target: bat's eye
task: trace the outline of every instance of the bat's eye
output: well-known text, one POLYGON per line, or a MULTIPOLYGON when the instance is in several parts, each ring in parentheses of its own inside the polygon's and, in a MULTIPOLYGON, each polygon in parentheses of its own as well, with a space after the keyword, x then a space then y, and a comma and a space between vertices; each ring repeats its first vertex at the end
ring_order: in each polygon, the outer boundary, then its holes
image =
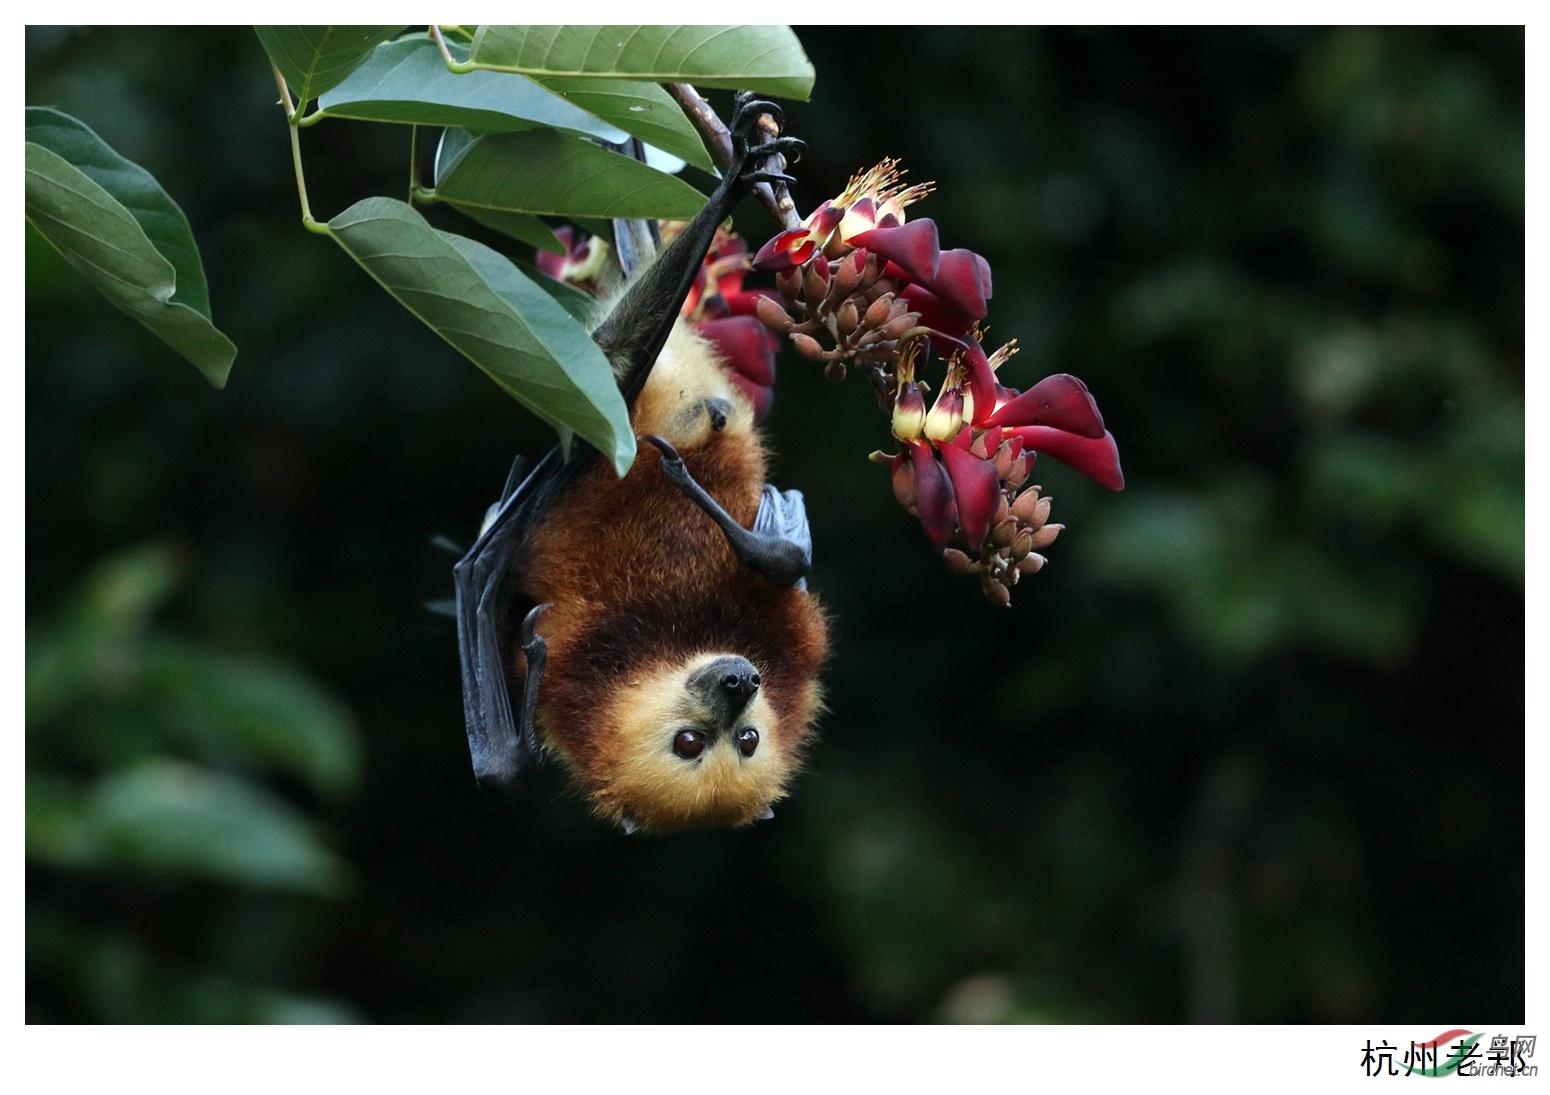
POLYGON ((746 727, 737 734, 737 743, 740 753, 745 757, 751 757, 758 748, 760 737, 759 732, 751 727, 746 727))
POLYGON ((706 743, 705 735, 699 731, 687 728, 678 731, 673 740, 672 748, 676 755, 685 759, 692 759, 698 757, 704 750, 706 743))

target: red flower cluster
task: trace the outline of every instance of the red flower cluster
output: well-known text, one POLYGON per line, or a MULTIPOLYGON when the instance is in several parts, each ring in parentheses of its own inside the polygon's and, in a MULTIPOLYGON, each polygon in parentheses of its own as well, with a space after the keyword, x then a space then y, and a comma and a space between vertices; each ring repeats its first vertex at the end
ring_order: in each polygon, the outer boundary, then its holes
POLYGON ((852 180, 839 197, 822 205, 797 229, 778 234, 754 257, 753 268, 776 272, 780 298, 755 301, 758 316, 774 331, 788 336, 802 355, 827 362, 830 377, 841 378, 848 360, 868 371, 900 449, 873 457, 892 468, 897 499, 915 516, 952 569, 980 574, 987 597, 1004 604, 1019 575, 1039 570, 1046 560, 1036 551, 1052 542, 1063 526, 1047 524, 1050 500, 1025 484, 1036 453, 1043 452, 1071 465, 1111 490, 1123 489, 1117 447, 1084 383, 1066 374, 1048 377, 1024 393, 1001 385, 995 372, 1016 351, 1013 343, 987 355, 979 338, 992 293, 991 269, 983 257, 967 249, 940 250, 937 228, 929 218, 906 221, 903 209, 929 192, 929 186, 900 187, 896 162, 887 161, 852 180), (947 359, 947 372, 934 402, 928 407, 929 384, 916 378, 917 365, 933 349, 947 359), (956 537, 971 554, 947 546, 956 537))

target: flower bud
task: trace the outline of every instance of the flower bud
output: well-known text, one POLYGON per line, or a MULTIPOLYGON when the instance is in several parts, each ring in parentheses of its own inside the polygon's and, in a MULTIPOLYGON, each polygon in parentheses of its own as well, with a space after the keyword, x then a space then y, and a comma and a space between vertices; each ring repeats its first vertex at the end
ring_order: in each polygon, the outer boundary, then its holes
POLYGON ((810 303, 815 304, 823 300, 827 294, 829 282, 827 263, 820 257, 809 269, 803 281, 803 298, 810 303))
POLYGON ((862 282, 866 253, 862 250, 857 250, 848 255, 838 266, 834 272, 831 292, 839 298, 847 298, 853 295, 862 282))
POLYGON ((791 335, 791 339, 797 350, 803 356, 813 360, 821 359, 824 355, 823 348, 817 340, 808 335, 799 333, 791 335))
POLYGON ((993 458, 998 476, 1004 483, 1011 473, 1018 451, 1017 443, 1010 439, 1002 442, 993 458))
POLYGON ((1024 574, 1033 574, 1041 570, 1048 560, 1036 552, 1032 552, 1019 561, 1017 565, 1018 571, 1024 574))
POLYGON ((992 526, 989 535, 989 543, 998 549, 1005 548, 1011 544, 1018 530, 1018 525, 1015 520, 1007 519, 992 526))
POLYGON ((1026 526, 1018 530, 1008 548, 1009 559, 1014 562, 1019 562, 1030 553, 1032 549, 1034 536, 1034 531, 1026 526))
POLYGON ((830 383, 838 383, 844 380, 847 374, 847 369, 843 360, 832 360, 826 366, 824 372, 825 380, 830 383))
POLYGON ((1046 524, 1033 531, 1031 546, 1031 551, 1041 551, 1053 543, 1057 536, 1066 527, 1061 524, 1046 524))
POLYGON ((787 334, 796 324, 782 306, 770 297, 760 296, 755 302, 755 311, 758 318, 769 328, 778 334, 787 334))
POLYGON ((939 394, 931 409, 926 416, 924 426, 924 434, 930 440, 942 443, 950 442, 963 427, 963 397, 960 389, 953 387, 945 387, 939 394))
POLYGON ((915 441, 920 438, 928 416, 920 384, 907 383, 902 385, 895 400, 892 417, 892 427, 894 435, 903 441, 915 441))
POLYGON ((987 573, 982 576, 982 590, 986 598, 993 603, 1003 606, 1010 606, 1010 592, 1009 587, 987 573))
POLYGON ((1024 452, 1013 461, 1008 473, 1004 478, 1005 485, 1014 490, 1019 488, 1026 482, 1031 470, 1033 457, 1031 453, 1024 452))
POLYGON ((979 559, 972 559, 964 552, 955 548, 946 548, 943 553, 943 559, 949 570, 957 574, 968 574, 984 570, 984 565, 979 559))
POLYGON ((864 321, 866 326, 872 328, 882 327, 890 319, 893 299, 890 295, 884 295, 873 302, 868 308, 865 314, 864 321))
POLYGON ((1032 487, 1018 495, 1012 506, 1012 512, 1022 523, 1036 527, 1043 524, 1043 521, 1035 520, 1035 516, 1040 499, 1038 487, 1032 487))
POLYGON ((906 311, 892 318, 880 328, 883 339, 895 340, 903 337, 907 332, 919 326, 919 316, 915 313, 906 311))
POLYGON ((776 275, 776 283, 778 291, 788 304, 795 304, 799 298, 803 277, 802 269, 796 267, 781 272, 776 275))
POLYGON ((860 322, 860 314, 854 301, 846 300, 836 314, 836 324, 838 333, 843 337, 847 337, 854 332, 860 322))

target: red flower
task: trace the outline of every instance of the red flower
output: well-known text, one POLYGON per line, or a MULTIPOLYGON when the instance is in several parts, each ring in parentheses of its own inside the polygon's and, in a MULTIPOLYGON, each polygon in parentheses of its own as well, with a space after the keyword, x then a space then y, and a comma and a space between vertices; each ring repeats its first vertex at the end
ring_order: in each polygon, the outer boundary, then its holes
POLYGON ((1123 490, 1124 480, 1114 437, 1105 428, 1096 404, 1084 383, 1070 374, 1057 374, 1046 378, 1024 393, 1009 392, 1010 397, 984 421, 987 426, 1009 427, 1007 432, 1021 439, 1026 448, 1048 454, 1068 464, 1110 490, 1123 490))
POLYGON ((539 270, 555 280, 571 284, 589 292, 596 288, 596 279, 607 261, 608 247, 585 233, 581 233, 567 225, 554 230, 556 236, 567 249, 563 256, 539 248, 535 257, 535 263, 539 270))
POLYGON ((929 281, 936 274, 937 234, 935 224, 912 228, 906 224, 905 208, 930 192, 931 183, 902 188, 896 160, 885 160, 868 171, 853 177, 839 196, 822 204, 803 222, 803 227, 778 234, 761 248, 754 260, 754 269, 776 273, 806 264, 816 252, 837 261, 858 247, 866 247, 912 271, 911 276, 929 281), (889 252, 897 250, 902 259, 889 252))

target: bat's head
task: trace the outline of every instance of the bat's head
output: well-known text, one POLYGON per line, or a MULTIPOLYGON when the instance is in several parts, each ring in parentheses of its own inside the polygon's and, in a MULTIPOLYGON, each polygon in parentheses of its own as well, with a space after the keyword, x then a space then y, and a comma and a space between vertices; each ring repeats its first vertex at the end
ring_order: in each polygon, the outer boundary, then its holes
POLYGON ((589 767, 592 798, 599 811, 629 829, 661 830, 720 825, 741 825, 767 817, 798 765, 798 752, 812 709, 817 706, 816 687, 792 704, 770 693, 777 684, 753 662, 737 654, 702 653, 684 662, 631 674, 595 723, 605 746, 589 767))

